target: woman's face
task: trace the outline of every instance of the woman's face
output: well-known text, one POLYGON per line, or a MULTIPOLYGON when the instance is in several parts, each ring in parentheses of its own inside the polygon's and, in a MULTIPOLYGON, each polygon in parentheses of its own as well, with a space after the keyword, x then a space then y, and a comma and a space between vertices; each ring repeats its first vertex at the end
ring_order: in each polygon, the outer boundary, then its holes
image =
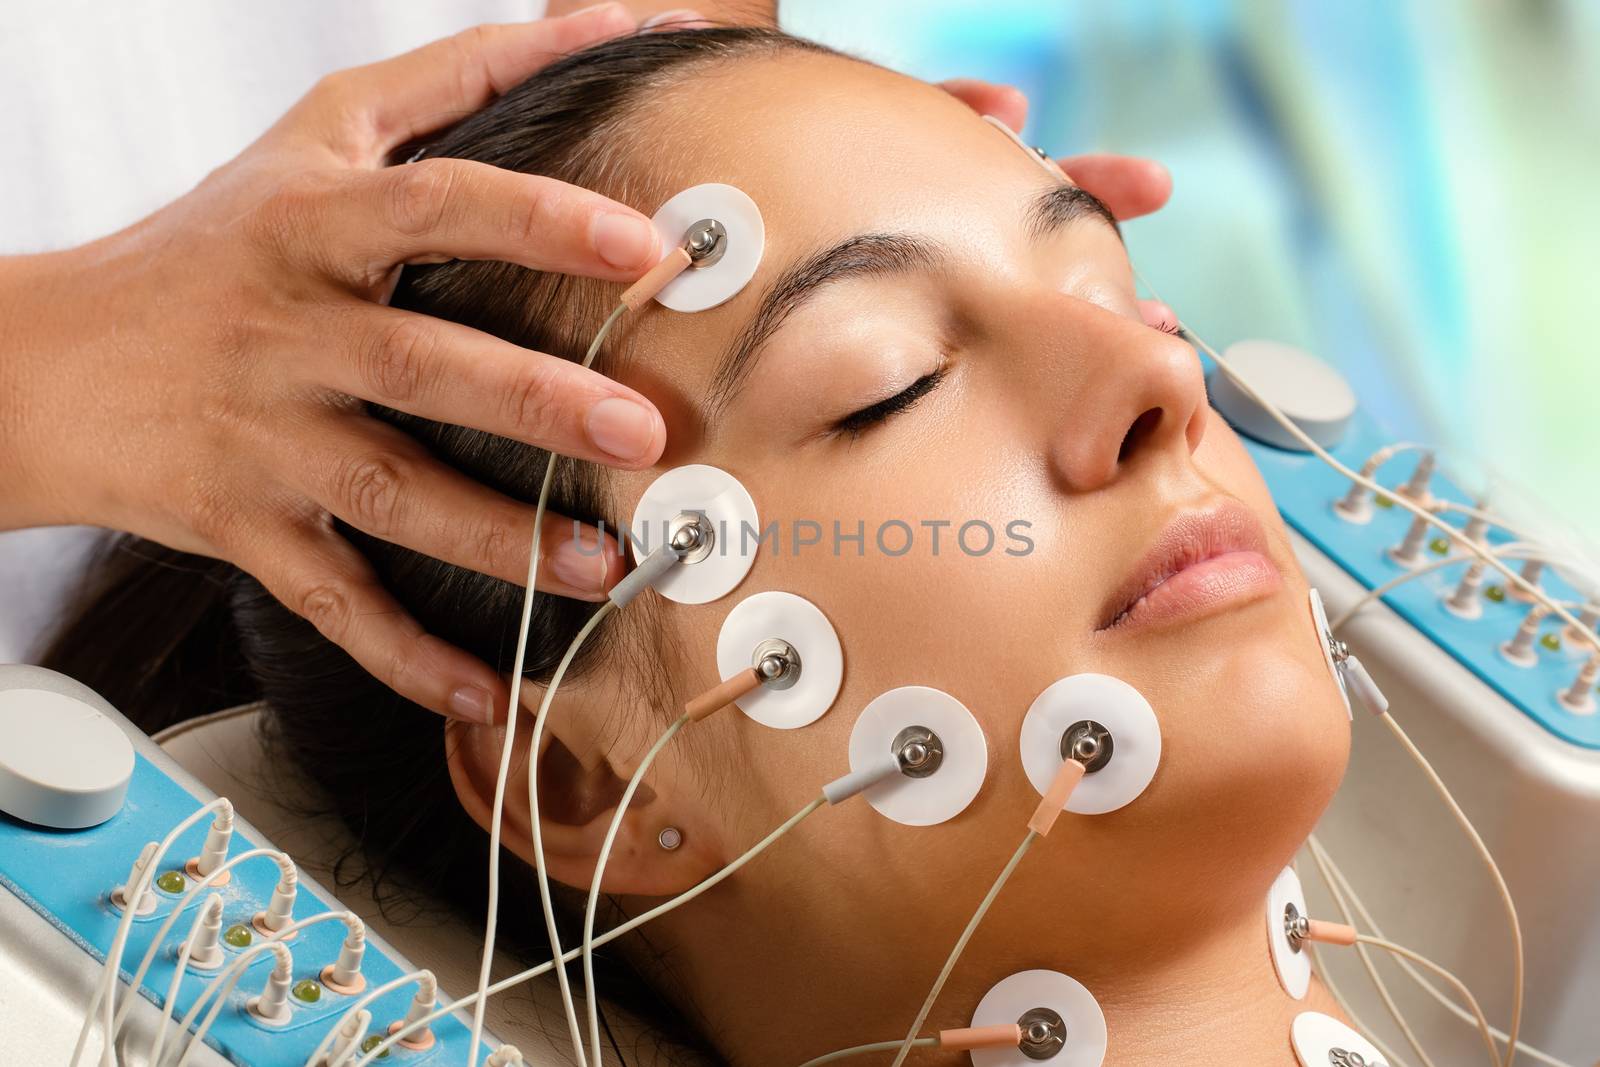
MULTIPOLYGON (((1152 783, 1136 802, 1107 816, 1066 815, 1028 857, 969 948, 961 973, 977 992, 1015 970, 1048 963, 1088 981, 1118 960, 1183 944, 1185 921, 1260 910, 1268 886, 1331 799, 1347 757, 1347 719, 1310 624, 1306 588, 1267 490, 1232 431, 1208 410, 1200 365, 1189 345, 1141 322, 1125 246, 1095 201, 1060 183, 1009 139, 938 89, 848 60, 801 54, 710 69, 654 101, 646 123, 669 190, 717 180, 747 191, 763 212, 768 244, 756 279, 722 307, 691 315, 653 307, 637 317, 619 376, 661 405, 670 443, 658 470, 614 478, 623 516, 662 469, 700 462, 730 471, 783 533, 782 551, 763 550, 742 585, 720 601, 657 612, 683 658, 668 665, 680 700, 716 684, 716 639, 726 613, 751 593, 781 589, 810 599, 831 619, 845 650, 844 686, 829 713, 801 731, 767 730, 731 709, 691 728, 661 760, 638 818, 683 829, 686 847, 641 861, 681 872, 685 887, 736 856, 847 770, 847 740, 859 711, 884 691, 913 684, 943 689, 970 709, 988 737, 988 776, 974 803, 953 821, 924 829, 893 824, 859 800, 820 813, 737 877, 723 907, 680 912, 682 931, 744 931, 771 984, 798 958, 839 960, 858 992, 878 980, 923 990, 984 890, 1021 839, 1038 798, 1021 771, 1018 737, 1025 710, 1050 683, 1077 672, 1109 673, 1135 686, 1156 710, 1165 751, 1152 783), (1145 569, 1175 522, 1218 530, 1195 551, 1223 556, 1152 589, 1170 568, 1145 569), (896 519, 915 535, 903 555, 881 552, 875 533, 896 519), (795 549, 791 536, 804 519, 821 524, 821 543, 795 549), (993 548, 976 526, 962 548, 956 531, 972 519, 995 531, 993 548), (866 537, 834 547, 834 526, 866 537)), ((643 714, 612 747, 624 778, 664 719, 643 714)), ((573 690, 569 713, 604 704, 605 666, 573 690)))

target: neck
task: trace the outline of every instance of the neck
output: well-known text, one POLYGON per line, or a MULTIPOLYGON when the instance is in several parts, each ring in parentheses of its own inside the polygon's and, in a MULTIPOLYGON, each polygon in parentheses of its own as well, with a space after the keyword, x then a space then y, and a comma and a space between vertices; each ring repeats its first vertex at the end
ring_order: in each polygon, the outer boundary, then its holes
MULTIPOLYGON (((1080 957, 1070 950, 1055 954, 978 932, 959 963, 922 1032, 966 1026, 983 994, 1007 975, 1034 968, 1056 969, 1082 982, 1095 997, 1106 1019, 1109 1038, 1105 1067, 1159 1067, 1199 1059, 1277 1067, 1295 1067, 1289 1028, 1299 1012, 1319 1011, 1344 1019, 1328 992, 1316 981, 1306 999, 1295 1001, 1282 988, 1271 963, 1263 914, 1256 909, 1213 922, 1197 935, 1142 945, 1135 953, 1118 956, 1104 949, 1080 957)), ((696 940, 721 949, 686 963, 699 980, 696 1001, 707 1028, 731 1064, 795 1063, 833 1049, 903 1036, 939 967, 878 944, 852 946, 797 923, 761 930, 739 929, 741 908, 723 911, 731 928, 708 936, 702 925, 696 940), (729 951, 734 944, 748 946, 752 951, 729 951)), ((919 1050, 915 1063, 967 1063, 966 1055, 919 1050)), ((937 954, 940 963, 950 946, 941 935, 937 954)))

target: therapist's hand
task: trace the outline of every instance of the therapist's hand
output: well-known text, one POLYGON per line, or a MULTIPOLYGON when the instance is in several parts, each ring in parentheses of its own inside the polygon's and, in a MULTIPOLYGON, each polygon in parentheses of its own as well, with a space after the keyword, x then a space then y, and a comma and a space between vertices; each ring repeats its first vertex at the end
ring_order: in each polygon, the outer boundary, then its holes
MULTIPOLYGON (((447 158, 385 168, 396 147, 479 108, 561 54, 636 28, 619 4, 559 19, 471 30, 396 59, 329 75, 259 140, 179 200, 119 234, 69 252, 0 259, 0 529, 76 522, 118 529, 239 565, 401 695, 436 711, 482 721, 504 706, 503 684, 488 665, 424 632, 383 589, 365 559, 333 529, 332 518, 431 556, 521 584, 526 576, 533 508, 486 489, 435 460, 413 440, 364 414, 361 400, 480 429, 612 467, 647 468, 664 450, 665 423, 644 396, 566 360, 519 348, 467 327, 381 305, 398 263, 456 258, 491 259, 622 283, 634 280, 663 254, 650 221, 629 207, 556 181, 447 158)), ((623 570, 615 541, 580 552, 570 522, 552 514, 545 523, 537 586, 557 594, 597 600, 623 570)))

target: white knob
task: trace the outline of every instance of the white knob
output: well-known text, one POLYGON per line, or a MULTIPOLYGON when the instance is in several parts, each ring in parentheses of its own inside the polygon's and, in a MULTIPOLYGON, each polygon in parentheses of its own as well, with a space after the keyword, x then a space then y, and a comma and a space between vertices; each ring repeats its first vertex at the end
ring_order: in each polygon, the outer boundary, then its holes
POLYGON ((27 822, 59 829, 82 829, 97 825, 113 817, 122 807, 134 766, 134 751, 129 739, 112 719, 82 700, 43 688, 0 688, 0 811, 27 822))
MULTIPOLYGON (((1246 340, 1228 346, 1223 357, 1252 388, 1323 448, 1332 448, 1342 440, 1357 408, 1356 395, 1339 371, 1310 353, 1286 344, 1263 340, 1246 340)), ((1236 429, 1258 441, 1292 451, 1308 451, 1264 409, 1246 395, 1228 375, 1219 369, 1210 374, 1209 389, 1212 404, 1236 429)))

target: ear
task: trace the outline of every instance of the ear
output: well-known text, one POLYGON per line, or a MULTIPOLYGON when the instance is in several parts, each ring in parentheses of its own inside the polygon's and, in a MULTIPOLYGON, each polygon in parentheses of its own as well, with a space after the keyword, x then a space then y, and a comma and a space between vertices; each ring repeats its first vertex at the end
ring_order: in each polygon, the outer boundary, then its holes
MULTIPOLYGON (((538 780, 541 834, 547 869, 553 880, 587 892, 606 836, 627 782, 650 744, 664 727, 652 721, 648 728, 623 732, 629 742, 642 732, 653 735, 641 745, 626 743, 607 751, 571 724, 603 722, 603 712, 579 698, 575 706, 562 699, 548 718, 540 746, 538 780)), ((726 864, 719 823, 711 817, 691 763, 671 751, 683 742, 680 735, 661 753, 636 791, 616 835, 606 865, 601 891, 613 895, 672 896, 692 887, 726 864), (663 849, 658 840, 662 829, 677 828, 683 841, 676 850, 663 849)), ((471 818, 487 831, 490 826, 505 727, 446 720, 447 765, 457 797, 471 818)), ((527 783, 528 754, 533 715, 543 691, 535 688, 530 698, 525 694, 505 788, 502 818, 502 845, 533 867, 534 857, 527 783)))

